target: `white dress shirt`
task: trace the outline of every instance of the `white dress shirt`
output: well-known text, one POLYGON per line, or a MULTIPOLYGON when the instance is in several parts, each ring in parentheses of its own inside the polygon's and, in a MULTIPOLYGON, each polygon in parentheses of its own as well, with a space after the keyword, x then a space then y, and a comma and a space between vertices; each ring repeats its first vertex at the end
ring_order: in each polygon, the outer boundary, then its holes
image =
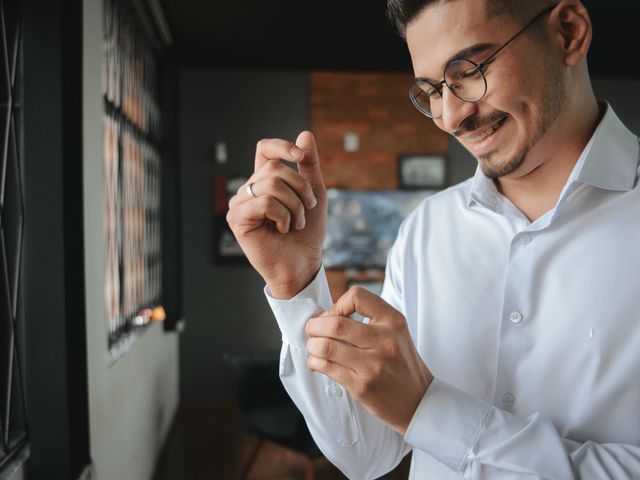
POLYGON ((417 349, 435 378, 418 406, 404 438, 369 413, 342 388, 326 376, 307 371, 304 326, 308 319, 332 304, 324 271, 296 298, 282 302, 267 295, 283 335, 280 374, 285 387, 305 417, 316 442, 327 457, 351 479, 374 479, 393 469, 407 452, 413 451, 410 479, 423 480, 528 478, 535 479, 640 479, 640 190, 638 183, 639 142, 607 105, 606 113, 576 164, 554 208, 531 223, 479 170, 472 179, 425 199, 404 222, 388 259, 383 298, 404 314, 417 349))

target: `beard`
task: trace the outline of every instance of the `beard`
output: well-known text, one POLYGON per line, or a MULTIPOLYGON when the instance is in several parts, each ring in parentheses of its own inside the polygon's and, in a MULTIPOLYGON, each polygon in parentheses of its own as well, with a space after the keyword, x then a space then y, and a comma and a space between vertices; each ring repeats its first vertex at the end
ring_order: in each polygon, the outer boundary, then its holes
MULTIPOLYGON (((476 157, 480 168, 486 177, 495 181, 518 170, 525 160, 529 152, 546 133, 560 115, 566 95, 561 69, 546 62, 544 70, 545 85, 542 93, 543 97, 543 105, 542 112, 527 143, 505 161, 501 162, 495 160, 497 152, 489 152, 476 157)), ((508 116, 505 112, 496 111, 488 116, 489 121, 508 116)), ((473 127, 478 124, 480 120, 471 122, 473 127)))

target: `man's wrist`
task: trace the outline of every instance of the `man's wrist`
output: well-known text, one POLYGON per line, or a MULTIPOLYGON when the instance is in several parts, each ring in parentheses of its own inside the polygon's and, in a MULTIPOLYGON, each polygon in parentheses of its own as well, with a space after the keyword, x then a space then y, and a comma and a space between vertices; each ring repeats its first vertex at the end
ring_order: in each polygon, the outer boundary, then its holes
POLYGON ((305 287, 300 288, 285 286, 279 286, 268 284, 266 284, 272 297, 277 300, 290 300, 303 290, 305 287))
POLYGON ((397 431, 404 436, 414 416, 418 408, 424 397, 427 393, 430 386, 434 379, 433 375, 426 368, 422 374, 422 384, 417 391, 418 393, 415 397, 414 405, 411 411, 411 415, 400 425, 392 427, 397 431))
POLYGON ((301 275, 297 275, 296 278, 286 281, 266 281, 267 287, 271 296, 277 300, 287 300, 291 299, 297 295, 310 285, 316 277, 320 269, 321 265, 319 265, 309 274, 301 275))

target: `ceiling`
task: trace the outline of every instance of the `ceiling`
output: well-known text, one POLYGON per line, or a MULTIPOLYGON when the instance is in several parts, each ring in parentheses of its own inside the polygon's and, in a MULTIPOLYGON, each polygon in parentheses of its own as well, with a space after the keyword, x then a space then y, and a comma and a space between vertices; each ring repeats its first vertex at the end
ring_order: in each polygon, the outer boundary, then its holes
MULTIPOLYGON (((184 65, 202 65, 224 68, 266 68, 316 70, 346 70, 411 71, 411 66, 406 47, 385 17, 385 0, 323 0, 312 2, 301 0, 250 0, 238 1, 206 0, 161 0, 177 49, 180 63, 184 65)), ((582 0, 589 9, 594 29, 594 36, 589 57, 589 64, 592 75, 623 78, 640 78, 640 60, 637 54, 640 13, 640 1, 582 0), (620 59, 627 51, 631 56, 620 59)))

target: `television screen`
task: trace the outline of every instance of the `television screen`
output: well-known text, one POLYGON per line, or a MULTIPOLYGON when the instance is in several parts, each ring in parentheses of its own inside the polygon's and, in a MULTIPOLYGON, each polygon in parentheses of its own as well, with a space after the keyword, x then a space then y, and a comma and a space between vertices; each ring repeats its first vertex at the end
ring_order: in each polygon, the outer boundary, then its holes
POLYGON ((385 268, 387 253, 395 240, 401 221, 426 197, 436 192, 435 190, 393 191, 354 191, 338 189, 328 189, 328 219, 327 232, 323 249, 323 260, 325 268, 385 268))

